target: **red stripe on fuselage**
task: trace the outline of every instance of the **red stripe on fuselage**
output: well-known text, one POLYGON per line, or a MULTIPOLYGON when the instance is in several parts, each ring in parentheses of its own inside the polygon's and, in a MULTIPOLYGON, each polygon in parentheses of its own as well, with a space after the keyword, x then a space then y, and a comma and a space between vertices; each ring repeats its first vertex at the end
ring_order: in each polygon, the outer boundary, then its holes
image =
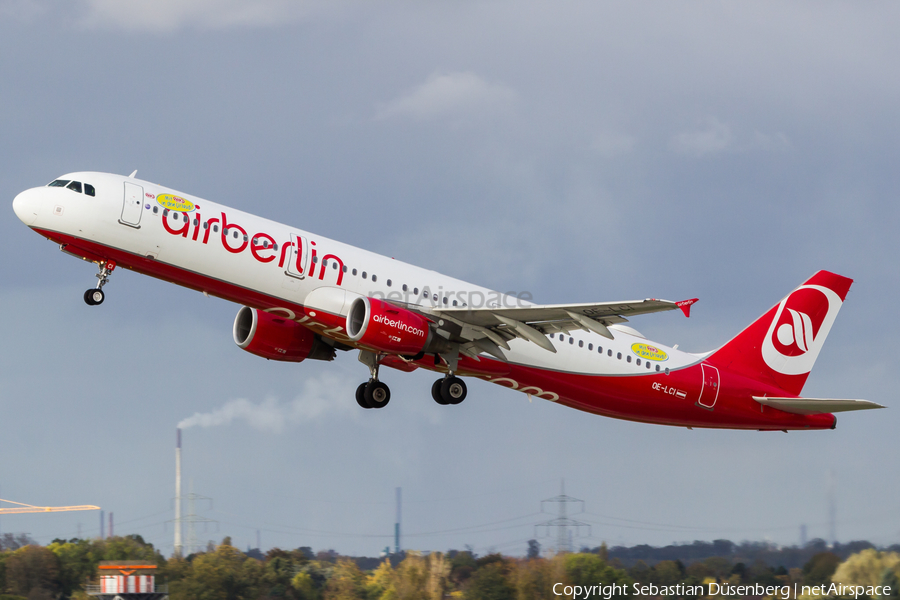
MULTIPOLYGON (((464 356, 460 358, 459 373, 481 378, 580 410, 604 416, 633 421, 677 426, 772 430, 795 429, 832 429, 836 420, 832 414, 796 415, 760 405, 751 396, 783 396, 783 391, 721 369, 716 403, 711 410, 697 404, 703 384, 703 375, 700 363, 666 373, 615 376, 573 373, 504 362, 482 356, 479 362, 464 356)), ((35 229, 40 234, 53 241, 107 260, 114 260, 119 266, 175 284, 258 309, 287 308, 299 316, 307 314, 303 306, 293 302, 123 250, 54 231, 35 229)), ((446 371, 446 365, 435 366, 431 355, 416 362, 419 366, 436 371, 446 371)))

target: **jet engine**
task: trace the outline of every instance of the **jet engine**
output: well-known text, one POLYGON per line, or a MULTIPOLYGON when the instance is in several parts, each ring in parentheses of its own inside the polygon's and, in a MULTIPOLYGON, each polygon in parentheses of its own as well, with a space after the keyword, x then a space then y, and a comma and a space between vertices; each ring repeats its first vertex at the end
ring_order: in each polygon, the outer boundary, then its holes
POLYGON ((300 362, 308 358, 318 360, 333 360, 335 353, 334 348, 324 342, 309 329, 289 319, 245 306, 238 311, 233 328, 233 338, 238 347, 258 356, 271 360, 291 362, 300 362))
POLYGON ((349 338, 361 345, 391 354, 414 355, 424 351, 432 338, 430 321, 417 313, 398 307, 379 299, 358 296, 351 304, 346 320, 346 331, 349 338))

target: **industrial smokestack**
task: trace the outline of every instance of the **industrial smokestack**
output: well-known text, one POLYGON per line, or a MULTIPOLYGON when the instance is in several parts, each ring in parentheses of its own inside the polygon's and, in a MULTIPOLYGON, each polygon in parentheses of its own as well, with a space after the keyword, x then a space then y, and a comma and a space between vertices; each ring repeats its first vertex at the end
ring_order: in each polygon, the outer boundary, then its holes
POLYGON ((395 554, 399 554, 400 550, 401 515, 401 508, 402 504, 401 500, 402 496, 402 488, 398 487, 396 489, 396 504, 397 502, 396 511, 395 534, 395 554))
POLYGON ((109 537, 112 538, 114 537, 114 525, 113 512, 109 512, 109 537))
POLYGON ((105 539, 105 511, 101 510, 100 513, 100 540, 105 539))
POLYGON ((181 556, 183 551, 182 538, 182 519, 181 502, 182 498, 181 485, 182 476, 181 469, 181 428, 176 428, 176 470, 175 493, 175 508, 174 531, 174 552, 176 556, 181 556))

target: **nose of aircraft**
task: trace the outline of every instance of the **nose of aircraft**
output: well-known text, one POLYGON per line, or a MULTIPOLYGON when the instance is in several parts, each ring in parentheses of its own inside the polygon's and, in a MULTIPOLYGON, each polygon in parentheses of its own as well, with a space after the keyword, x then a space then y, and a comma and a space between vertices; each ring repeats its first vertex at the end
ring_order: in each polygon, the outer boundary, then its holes
POLYGON ((13 209, 22 222, 29 226, 33 224, 37 217, 40 207, 39 190, 31 189, 18 194, 13 201, 13 209))

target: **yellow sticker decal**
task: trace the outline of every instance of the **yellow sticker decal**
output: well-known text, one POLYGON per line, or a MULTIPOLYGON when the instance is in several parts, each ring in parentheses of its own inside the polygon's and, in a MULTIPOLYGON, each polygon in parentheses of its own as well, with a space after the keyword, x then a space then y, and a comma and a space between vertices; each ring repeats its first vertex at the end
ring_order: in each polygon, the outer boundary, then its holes
POLYGON ((662 362, 668 359, 667 353, 654 346, 642 343, 634 343, 631 347, 633 353, 639 357, 649 360, 658 361, 662 362))
POLYGON ((194 210, 195 206, 191 201, 172 194, 160 194, 156 199, 158 204, 167 209, 179 212, 190 212, 194 210))

